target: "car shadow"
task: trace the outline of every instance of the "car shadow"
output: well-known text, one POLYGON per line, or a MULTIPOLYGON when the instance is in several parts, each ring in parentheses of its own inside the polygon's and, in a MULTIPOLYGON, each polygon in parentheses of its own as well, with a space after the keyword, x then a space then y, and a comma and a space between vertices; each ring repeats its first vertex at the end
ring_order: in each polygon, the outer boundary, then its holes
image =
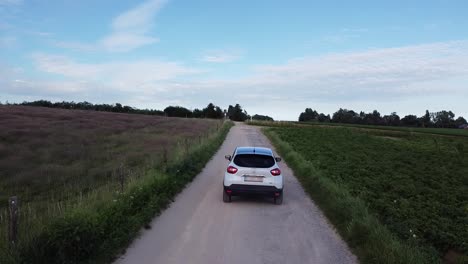
POLYGON ((269 196, 254 194, 244 194, 242 195, 236 196, 232 196, 231 198, 231 202, 234 203, 255 203, 268 204, 275 205, 274 202, 274 198, 269 196))

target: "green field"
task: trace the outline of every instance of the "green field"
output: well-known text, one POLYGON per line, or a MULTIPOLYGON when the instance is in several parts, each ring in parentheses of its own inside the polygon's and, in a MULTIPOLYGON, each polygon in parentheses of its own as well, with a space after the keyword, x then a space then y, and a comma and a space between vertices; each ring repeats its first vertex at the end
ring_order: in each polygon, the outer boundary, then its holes
MULTIPOLYGON (((404 244, 415 246, 430 254, 438 255, 441 259, 448 255, 468 255, 468 138, 463 136, 441 136, 422 133, 412 133, 400 128, 390 130, 308 125, 304 126, 282 124, 282 126, 267 129, 267 134, 278 138, 277 143, 286 143, 306 161, 313 169, 312 173, 329 180, 341 191, 349 193, 352 197, 364 202, 369 211, 404 244)), ((299 177, 303 177, 303 182, 307 182, 307 177, 302 170, 299 177)), ((439 131, 432 129, 431 133, 447 133, 447 131, 439 131)), ((336 211, 328 215, 340 215, 336 211)), ((300 171, 300 164, 295 168, 300 171)), ((347 240, 357 239, 352 237, 347 240)), ((351 221, 353 216, 349 215, 351 221)))
POLYGON ((371 125, 349 124, 340 123, 320 122, 306 122, 284 121, 249 121, 248 123, 252 125, 267 126, 280 127, 303 126, 340 127, 347 127, 361 129, 385 130, 406 132, 409 133, 421 133, 441 135, 454 136, 463 136, 468 137, 468 129, 441 128, 406 127, 388 126, 371 125))
POLYGON ((370 129, 387 130, 396 131, 400 131, 412 133, 422 133, 442 135, 459 136, 464 136, 468 137, 468 129, 441 128, 437 128, 407 127, 384 126, 372 125, 346 124, 338 123, 329 123, 307 122, 295 122, 296 124, 301 125, 315 125, 330 126, 349 127, 370 129))

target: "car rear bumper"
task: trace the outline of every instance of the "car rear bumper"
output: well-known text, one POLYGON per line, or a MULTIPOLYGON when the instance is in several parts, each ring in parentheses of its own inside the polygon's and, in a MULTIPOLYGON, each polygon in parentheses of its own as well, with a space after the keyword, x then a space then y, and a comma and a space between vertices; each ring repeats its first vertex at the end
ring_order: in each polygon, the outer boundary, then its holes
POLYGON ((232 195, 249 193, 260 194, 270 195, 281 194, 283 190, 275 187, 275 186, 253 185, 235 184, 233 184, 229 186, 224 186, 224 191, 232 194, 232 195))

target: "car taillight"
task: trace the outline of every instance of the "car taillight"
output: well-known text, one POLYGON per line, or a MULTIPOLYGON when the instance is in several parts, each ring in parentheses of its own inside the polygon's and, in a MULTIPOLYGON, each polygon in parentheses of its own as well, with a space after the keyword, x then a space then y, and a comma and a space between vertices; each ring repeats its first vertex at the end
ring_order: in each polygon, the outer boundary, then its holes
POLYGON ((281 173, 280 169, 276 168, 270 171, 270 172, 273 176, 277 176, 281 174, 281 173))
POLYGON ((235 174, 238 170, 236 167, 230 166, 227 168, 227 172, 231 174, 235 174))

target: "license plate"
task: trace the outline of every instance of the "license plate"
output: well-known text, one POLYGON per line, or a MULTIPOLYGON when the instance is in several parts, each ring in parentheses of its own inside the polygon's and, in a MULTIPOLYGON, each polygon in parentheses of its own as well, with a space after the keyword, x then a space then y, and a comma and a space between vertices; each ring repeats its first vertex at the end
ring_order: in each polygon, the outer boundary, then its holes
POLYGON ((247 182, 263 182, 263 177, 255 176, 245 176, 244 181, 247 182))

